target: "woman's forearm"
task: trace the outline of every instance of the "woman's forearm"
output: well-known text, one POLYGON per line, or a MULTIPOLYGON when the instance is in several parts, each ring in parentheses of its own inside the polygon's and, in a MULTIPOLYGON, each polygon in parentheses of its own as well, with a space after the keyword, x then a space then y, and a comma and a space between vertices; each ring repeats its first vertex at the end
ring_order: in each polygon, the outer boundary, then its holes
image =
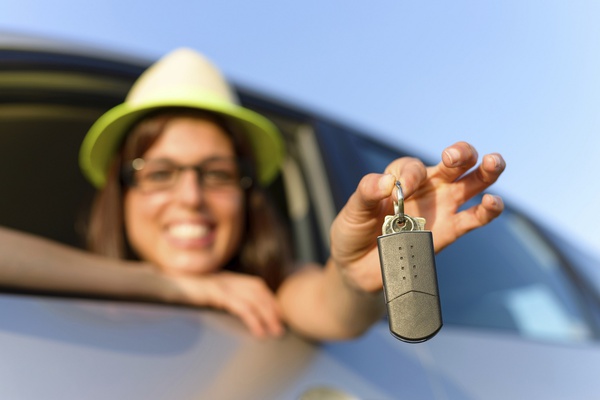
POLYGON ((58 293, 79 294, 103 297, 154 300, 161 300, 170 296, 161 276, 150 267, 144 264, 111 259, 99 256, 39 237, 0 227, 0 287, 58 293))
POLYGON ((313 266, 306 267, 288 278, 279 290, 278 295, 285 319, 291 328, 308 337, 319 340, 332 340, 347 339, 359 336, 383 316, 385 309, 381 291, 370 293, 350 286, 345 280, 340 270, 331 259, 324 268, 313 266))

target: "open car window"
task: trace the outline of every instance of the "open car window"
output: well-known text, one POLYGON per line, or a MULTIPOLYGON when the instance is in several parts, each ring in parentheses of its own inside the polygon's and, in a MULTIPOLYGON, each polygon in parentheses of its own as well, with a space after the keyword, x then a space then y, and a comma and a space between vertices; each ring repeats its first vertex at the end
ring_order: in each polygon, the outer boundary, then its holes
POLYGON ((121 101, 128 87, 129 81, 125 78, 101 74, 96 71, 60 71, 53 62, 48 61, 34 68, 31 61, 23 60, 27 67, 26 69, 17 58, 13 63, 5 63, 0 71, 0 180, 3 186, 3 194, 0 198, 0 225, 38 234, 74 246, 82 246, 78 231, 82 215, 85 211, 85 204, 90 200, 93 190, 78 170, 78 152, 81 141, 93 121, 107 109, 121 101))

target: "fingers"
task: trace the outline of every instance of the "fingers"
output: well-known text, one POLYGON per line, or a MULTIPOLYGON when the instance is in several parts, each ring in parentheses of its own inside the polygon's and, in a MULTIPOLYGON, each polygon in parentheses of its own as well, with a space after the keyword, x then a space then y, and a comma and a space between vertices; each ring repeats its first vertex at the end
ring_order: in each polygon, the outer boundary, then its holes
POLYGON ((396 180, 395 176, 389 173, 384 175, 376 174, 367 174, 360 182, 355 193, 351 197, 348 203, 350 211, 354 211, 358 213, 363 212, 371 212, 374 210, 378 209, 379 202, 386 197, 390 196, 396 180))
POLYGON ((256 307, 248 303, 239 303, 239 307, 234 307, 228 311, 238 316, 250 331, 252 335, 259 338, 272 337, 280 337, 284 334, 285 330, 279 319, 278 313, 273 310, 269 312, 264 305, 256 307))
POLYGON ((402 181, 405 197, 414 191, 426 178, 427 172, 425 167, 421 161, 416 159, 407 157, 395 161, 387 168, 384 174, 369 174, 362 178, 356 190, 333 223, 331 231, 332 239, 332 255, 340 265, 355 261, 360 258, 374 246, 374 238, 381 233, 381 225, 385 216, 393 212, 392 201, 392 196, 396 180, 402 181))
POLYGON ((381 210, 381 202, 392 195, 395 185, 396 180, 401 181, 404 197, 408 196, 417 189, 427 176, 427 171, 424 165, 420 160, 414 158, 407 157, 396 160, 387 167, 384 174, 368 174, 361 180, 355 192, 350 198, 345 209, 348 218, 360 223, 366 218, 370 218, 374 215, 379 215, 381 210))
POLYGON ((444 178, 448 181, 453 181, 457 179, 476 164, 478 158, 478 154, 475 148, 466 142, 458 142, 445 149, 442 153, 442 162, 435 167, 438 175, 444 178))
MULTIPOLYGON (((459 237, 473 230, 481 227, 487 224, 500 215, 504 209, 504 204, 502 199, 498 196, 489 194, 485 194, 482 198, 481 203, 473 206, 463 211, 459 212, 455 215, 453 227, 455 237, 459 237)), ((434 247, 438 252, 452 242, 444 240, 444 235, 434 235, 434 247)))
POLYGON ((488 154, 483 157, 481 164, 471 171, 466 173, 476 165, 478 156, 476 150, 469 144, 465 142, 458 142, 444 150, 442 154, 442 161, 437 166, 429 168, 429 175, 433 180, 440 179, 447 182, 454 182, 454 190, 462 201, 466 201, 487 188, 497 180, 504 170, 506 166, 505 161, 501 155, 497 153, 488 154))
POLYGON ((457 228, 460 235, 487 224, 500 215, 504 208, 502 198, 489 194, 483 196, 481 203, 471 207, 457 214, 457 228))
POLYGON ((505 162, 501 155, 497 153, 485 155, 481 163, 477 168, 460 179, 459 183, 464 187, 465 195, 469 198, 480 192, 495 182, 504 170, 506 166, 505 162))
POLYGON ((238 316, 255 337, 280 336, 286 331, 281 321, 281 312, 275 296, 262 279, 257 277, 226 272, 222 272, 215 275, 221 280, 220 284, 221 293, 218 295, 223 299, 220 303, 222 308, 232 314, 238 316))
POLYGON ((404 196, 407 197, 411 195, 422 183, 427 177, 427 170, 424 164, 418 159, 410 157, 404 157, 394 161, 386 168, 386 172, 395 176, 401 183, 404 196))
POLYGON ((282 320, 282 313, 275 295, 261 278, 245 274, 226 271, 196 276, 176 275, 167 277, 167 282, 173 285, 167 296, 171 301, 198 306, 208 306, 223 310, 240 318, 254 336, 260 337, 273 336, 278 337, 284 334, 285 330, 282 320))
POLYGON ((275 298, 266 286, 260 290, 266 290, 261 297, 257 292, 252 293, 252 298, 247 298, 241 299, 237 304, 234 314, 238 315, 254 336, 262 338, 265 337, 279 337, 283 335, 285 331, 281 319, 281 312, 275 298))

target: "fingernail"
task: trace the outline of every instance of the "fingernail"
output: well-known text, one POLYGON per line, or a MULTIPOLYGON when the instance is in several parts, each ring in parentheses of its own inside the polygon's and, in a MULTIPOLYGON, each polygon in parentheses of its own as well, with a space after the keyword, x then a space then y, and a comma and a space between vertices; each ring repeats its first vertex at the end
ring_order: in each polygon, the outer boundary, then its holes
POLYGON ((392 174, 387 173, 383 175, 380 179, 378 183, 379 188, 386 191, 390 189, 393 185, 394 187, 397 178, 392 174))
POLYGON ((499 170, 503 168, 503 162, 499 155, 493 154, 492 153, 492 157, 494 162, 494 168, 497 170, 499 170))
POLYGON ((499 195, 494 195, 494 206, 501 207, 503 207, 503 202, 502 197, 498 196, 499 195))
POLYGON ((444 153, 450 162, 450 166, 454 166, 457 165, 460 158, 460 151, 455 148, 449 148, 444 151, 444 153))
POLYGON ((499 196, 490 194, 487 194, 491 200, 491 205, 496 208, 497 207, 498 207, 502 200, 501 199, 499 196))

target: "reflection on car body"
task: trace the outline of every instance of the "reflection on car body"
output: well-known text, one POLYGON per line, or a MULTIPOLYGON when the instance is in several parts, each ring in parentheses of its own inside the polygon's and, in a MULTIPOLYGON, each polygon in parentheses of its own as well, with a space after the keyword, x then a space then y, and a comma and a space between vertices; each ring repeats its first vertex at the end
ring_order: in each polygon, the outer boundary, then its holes
MULTIPOLYGON (((261 341, 250 336, 237 320, 219 312, 163 305, 6 292, 0 295, 0 377, 0 398, 19 399, 57 398, 181 399, 194 398, 227 399, 284 399, 309 398, 418 399, 595 398, 600 390, 596 375, 600 367, 598 287, 588 285, 578 258, 558 247, 554 237, 509 204, 505 213, 488 226, 468 234, 436 257, 445 326, 431 341, 413 346, 393 339, 384 320, 357 340, 315 344, 289 333, 284 339, 261 341)), ((3 35, 0 44, 0 177, 4 189, 0 201, 0 225, 21 229, 73 245, 79 245, 77 220, 92 192, 77 170, 77 151, 83 135, 98 116, 121 100, 133 81, 150 62, 98 51, 82 50, 59 43, 46 43, 3 35)), ((289 155, 282 176, 270 188, 292 230, 297 259, 325 261, 329 225, 364 173, 380 170, 403 151, 309 111, 276 101, 244 88, 239 88, 242 102, 272 119, 284 133, 289 155)))

